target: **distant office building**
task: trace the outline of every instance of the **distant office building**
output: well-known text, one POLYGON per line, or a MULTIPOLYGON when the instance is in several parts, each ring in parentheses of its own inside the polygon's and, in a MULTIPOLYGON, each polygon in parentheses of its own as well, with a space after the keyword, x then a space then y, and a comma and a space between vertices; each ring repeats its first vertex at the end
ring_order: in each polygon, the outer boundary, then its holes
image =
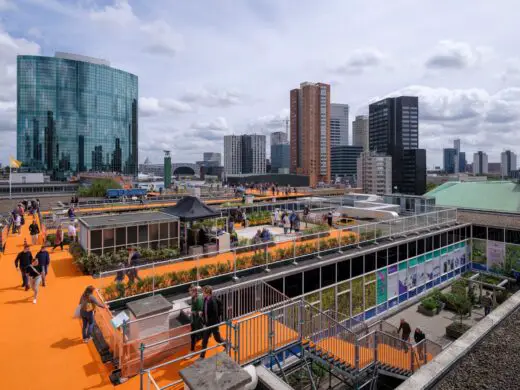
POLYGON ((250 134, 252 135, 242 135, 242 174, 262 174, 266 173, 266 135, 250 134))
POLYGON ((444 172, 448 174, 452 174, 456 173, 456 161, 458 161, 459 157, 455 148, 446 148, 444 149, 443 150, 443 168, 444 172))
POLYGON ((364 115, 358 115, 353 122, 353 146, 361 146, 363 149, 363 151, 369 151, 369 123, 368 116, 364 115))
POLYGON ((357 161, 364 149, 360 146, 355 146, 343 145, 341 146, 333 146, 331 149, 331 174, 334 179, 339 177, 351 179, 355 178, 357 174, 357 161))
POLYGON ((291 173, 309 176, 310 187, 314 187, 320 182, 329 183, 331 178, 330 165, 330 85, 321 83, 306 83, 301 84, 299 89, 293 89, 290 93, 290 152, 291 157, 290 168, 291 173))
POLYGON ((271 173, 285 173, 290 167, 290 146, 287 142, 286 144, 279 144, 271 145, 271 173))
POLYGON ((409 165, 411 154, 406 155, 407 160, 405 165, 405 150, 418 150, 419 141, 418 126, 418 97, 403 96, 394 98, 388 98, 369 105, 369 149, 383 155, 392 156, 392 183, 394 192, 406 193, 421 195, 426 192, 426 152, 414 153, 415 163, 409 165), (408 180, 412 177, 421 177, 420 183, 424 183, 424 189, 412 183, 402 181, 408 180), (422 170, 418 172, 406 172, 413 166, 422 170), (411 188, 415 188, 415 192, 405 192, 411 188), (423 162, 416 159, 424 159, 423 162))
POLYGON ((249 134, 234 136, 234 135, 224 136, 224 165, 225 173, 234 175, 239 174, 261 174, 266 173, 266 135, 249 134))
POLYGON ((474 153, 473 158, 473 174, 477 175, 486 174, 488 173, 488 158, 487 154, 481 151, 476 152, 478 153, 474 153))
POLYGON ((517 168, 517 157, 515 153, 514 153, 509 150, 508 150, 501 153, 501 175, 505 177, 511 177, 511 171, 515 171, 517 168))
POLYGON ((270 134, 270 143, 271 147, 273 145, 288 144, 288 137, 286 132, 278 131, 270 134))
POLYGON ((466 172, 467 168, 467 165, 465 152, 459 152, 459 157, 458 159, 459 163, 458 170, 459 168, 459 173, 463 173, 466 172))
POLYGON ((213 152, 204 152, 203 155, 203 164, 206 166, 221 166, 221 153, 213 152))
POLYGON ((362 152, 360 156, 357 160, 357 186, 363 189, 363 193, 382 195, 392 193, 392 160, 391 156, 379 155, 375 152, 371 151, 369 152, 362 152))
POLYGON ((348 145, 349 119, 349 108, 348 104, 344 104, 330 103, 330 141, 331 147, 342 145, 348 145))
POLYGON ((23 162, 25 166, 50 172, 55 177, 65 177, 77 172, 88 171, 116 172, 137 175, 138 166, 138 76, 111 67, 107 61, 78 55, 63 53, 56 53, 55 57, 33 56, 20 55, 17 59, 17 158, 23 162))
MULTIPOLYGON (((403 161, 403 179, 401 184, 401 188, 397 188, 398 192, 405 194, 411 194, 422 195, 426 193, 426 149, 408 149, 404 150, 403 161)), ((395 184, 394 189, 395 191, 395 184)))
POLYGON ((242 173, 242 141, 241 136, 233 135, 224 136, 224 170, 226 174, 233 174, 233 175, 242 173))

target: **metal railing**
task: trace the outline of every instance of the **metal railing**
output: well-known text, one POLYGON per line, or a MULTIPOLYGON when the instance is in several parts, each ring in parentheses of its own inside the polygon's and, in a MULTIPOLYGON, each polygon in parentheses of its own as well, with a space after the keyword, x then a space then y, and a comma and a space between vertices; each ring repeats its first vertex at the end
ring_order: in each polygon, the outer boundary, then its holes
MULTIPOLYGON (((251 315, 219 324, 221 331, 227 335, 224 343, 220 343, 215 347, 224 346, 227 353, 241 366, 269 358, 271 366, 278 358, 278 352, 299 345, 307 349, 309 353, 320 357, 336 365, 341 365, 355 374, 367 369, 376 364, 394 369, 401 375, 411 374, 438 354, 443 349, 427 338, 416 345, 380 330, 385 328, 379 322, 373 330, 360 336, 342 325, 326 313, 315 308, 302 299, 297 299, 263 310, 251 315)), ((201 353, 200 351, 181 356, 162 364, 146 368, 145 359, 141 360, 141 378, 148 378, 148 384, 153 383, 153 372, 159 369, 175 369, 173 364, 183 359, 201 353)), ((154 348, 161 344, 170 343, 182 337, 182 335, 150 345, 141 345, 141 351, 154 348)), ((166 389, 183 381, 178 379, 158 389, 166 389)), ((184 335, 191 337, 195 332, 189 332, 184 335)))
POLYGON ((101 286, 109 286, 107 300, 111 302, 126 298, 155 292, 172 287, 185 286, 218 276, 228 276, 236 279, 244 272, 267 270, 276 263, 295 263, 304 258, 319 257, 324 253, 338 252, 358 247, 366 243, 375 243, 379 240, 393 240, 394 238, 457 222, 457 209, 447 209, 438 211, 391 220, 337 229, 316 233, 294 235, 291 240, 283 242, 271 241, 231 249, 225 252, 213 252, 148 263, 139 266, 122 268, 106 271, 99 274, 101 286), (116 286, 112 284, 114 276, 127 274, 134 271, 140 272, 142 277, 147 281, 136 286, 139 288, 125 289, 124 296, 119 296, 114 292, 116 286), (208 259, 215 256, 214 260, 208 259))

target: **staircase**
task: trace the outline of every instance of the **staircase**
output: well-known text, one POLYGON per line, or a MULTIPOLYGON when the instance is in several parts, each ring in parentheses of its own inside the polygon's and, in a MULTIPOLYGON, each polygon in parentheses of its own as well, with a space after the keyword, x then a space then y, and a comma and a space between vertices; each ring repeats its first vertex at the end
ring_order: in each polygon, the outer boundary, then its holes
MULTIPOLYGON (((254 327, 258 332, 251 333, 267 333, 257 338, 265 339, 266 347, 262 349, 273 355, 284 349, 288 349, 296 345, 301 345, 304 359, 315 361, 329 367, 347 381, 361 383, 370 381, 380 373, 404 379, 410 376, 419 368, 428 362, 443 349, 431 340, 424 340, 420 343, 415 344, 401 340, 397 335, 397 328, 383 321, 368 326, 364 323, 350 319, 345 316, 329 310, 324 312, 301 300, 285 303, 262 314, 266 324, 260 327, 246 319, 237 321, 236 328, 245 330, 254 327)), ((239 364, 258 359, 259 355, 245 354, 241 345, 239 364)))

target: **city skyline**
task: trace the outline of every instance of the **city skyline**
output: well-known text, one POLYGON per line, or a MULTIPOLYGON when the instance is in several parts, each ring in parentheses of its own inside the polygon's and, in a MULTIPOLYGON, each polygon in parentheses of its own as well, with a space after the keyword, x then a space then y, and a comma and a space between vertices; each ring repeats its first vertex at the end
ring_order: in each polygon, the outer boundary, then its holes
POLYGON ((404 3, 380 5, 380 14, 392 13, 392 18, 387 20, 385 36, 369 31, 362 35, 353 34, 363 26, 380 23, 367 2, 347 6, 338 0, 321 7, 310 1, 299 2, 298 14, 288 18, 289 4, 261 1, 233 6, 226 4, 174 4, 161 0, 151 4, 140 1, 93 1, 76 3, 60 0, 48 2, 4 1, 1 6, 0 75, 0 130, 3 142, 0 146, 0 161, 5 164, 10 154, 15 154, 16 98, 14 66, 17 54, 52 55, 56 50, 109 59, 114 66, 137 75, 140 80, 139 163, 148 157, 155 162, 161 162, 163 149, 172 149, 172 161, 196 161, 204 150, 223 151, 223 134, 267 133, 284 129, 289 110, 286 91, 303 80, 332 84, 331 102, 350 105, 350 119, 368 112, 368 104, 390 95, 416 95, 420 102, 420 147, 428 151, 428 167, 442 166, 442 149, 450 144, 448 139, 460 138, 468 159, 478 150, 486 151, 490 161, 500 161, 500 153, 506 148, 518 153, 520 121, 520 60, 511 49, 519 39, 512 33, 516 22, 513 16, 520 5, 507 1, 508 13, 496 14, 495 5, 487 4, 475 9, 463 3, 454 8, 427 0, 414 10, 404 3), (447 22, 442 26, 433 26, 419 39, 398 40, 405 30, 423 27, 421 21, 442 17, 447 22), (322 22, 313 33, 301 30, 302 21, 310 16, 322 22), (481 25, 495 25, 499 19, 501 30, 482 31, 481 25), (355 35, 357 40, 345 43, 339 37, 355 35), (463 26, 456 21, 463 17, 465 21, 463 26), (342 43, 342 50, 337 50, 338 41, 342 43))

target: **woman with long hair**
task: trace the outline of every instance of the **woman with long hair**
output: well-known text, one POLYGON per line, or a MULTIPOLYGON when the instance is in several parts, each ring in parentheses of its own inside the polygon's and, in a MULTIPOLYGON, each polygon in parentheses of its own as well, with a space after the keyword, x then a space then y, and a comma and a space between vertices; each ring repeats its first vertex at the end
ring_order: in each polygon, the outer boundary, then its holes
POLYGON ((94 323, 94 313, 96 306, 102 308, 106 306, 99 302, 94 295, 95 287, 90 284, 85 290, 80 299, 80 316, 82 320, 82 338, 85 343, 89 342, 92 338, 92 334, 94 323))

